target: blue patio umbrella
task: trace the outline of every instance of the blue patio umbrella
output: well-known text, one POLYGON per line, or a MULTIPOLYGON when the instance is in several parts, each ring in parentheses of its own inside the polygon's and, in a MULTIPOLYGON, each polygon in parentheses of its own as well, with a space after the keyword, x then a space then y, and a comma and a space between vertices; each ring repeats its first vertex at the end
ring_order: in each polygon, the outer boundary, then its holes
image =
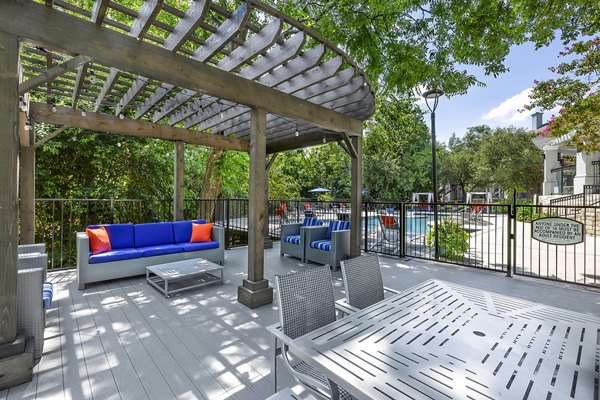
POLYGON ((326 193, 331 192, 331 190, 319 187, 308 191, 310 193, 326 193))

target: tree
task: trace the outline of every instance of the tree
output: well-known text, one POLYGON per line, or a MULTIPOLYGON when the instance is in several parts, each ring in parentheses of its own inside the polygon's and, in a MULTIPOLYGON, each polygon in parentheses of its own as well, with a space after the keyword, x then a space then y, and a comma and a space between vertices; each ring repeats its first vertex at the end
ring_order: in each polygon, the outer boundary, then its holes
POLYGON ((480 159, 481 167, 478 172, 489 176, 492 185, 501 189, 505 192, 512 190, 523 191, 527 192, 530 196, 539 191, 541 182, 543 178, 542 174, 541 151, 532 143, 532 135, 525 130, 513 127, 503 128, 499 127, 494 129, 490 135, 482 143, 480 149, 480 159))
POLYGON ((420 84, 441 86, 448 95, 463 93, 471 86, 483 84, 461 66, 473 65, 482 67, 486 75, 496 76, 507 71, 504 62, 511 45, 532 42, 539 47, 549 44, 557 35, 565 42, 572 41, 582 34, 590 35, 599 30, 600 4, 595 0, 547 1, 514 0, 509 2, 500 0, 480 1, 446 0, 417 0, 413 1, 393 0, 350 0, 298 2, 286 0, 270 0, 274 5, 318 31, 332 42, 340 45, 358 62, 366 68, 367 74, 385 90, 405 92, 420 84))
POLYGON ((555 73, 560 77, 539 82, 537 80, 531 96, 532 102, 524 107, 529 110, 538 107, 544 110, 548 110, 558 106, 562 108, 557 116, 553 115, 543 133, 554 137, 558 137, 568 134, 572 135, 571 142, 578 150, 592 152, 600 150, 600 95, 597 91, 600 83, 600 37, 590 40, 577 42, 567 47, 559 56, 574 56, 575 60, 562 62, 556 67, 550 67, 551 71, 555 73))
POLYGON ((378 101, 378 107, 372 121, 367 123, 364 145, 364 184, 374 198, 378 199, 403 200, 409 198, 412 192, 417 192, 431 189, 430 175, 431 167, 430 133, 423 120, 423 113, 410 98, 385 98, 381 96, 378 101))
POLYGON ((489 175, 481 173, 480 152, 482 144, 491 133, 491 128, 485 125, 468 128, 466 133, 462 139, 457 138, 454 135, 449 142, 451 146, 446 150, 441 152, 439 165, 440 177, 441 183, 460 187, 463 193, 471 191, 478 187, 486 187, 490 182, 489 175))

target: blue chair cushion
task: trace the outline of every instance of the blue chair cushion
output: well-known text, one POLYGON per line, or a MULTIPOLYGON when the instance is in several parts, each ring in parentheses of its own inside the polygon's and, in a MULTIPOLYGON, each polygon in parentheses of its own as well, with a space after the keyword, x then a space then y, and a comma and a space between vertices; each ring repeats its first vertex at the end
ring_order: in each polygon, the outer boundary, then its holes
POLYGON ((44 283, 43 284, 43 293, 42 297, 43 301, 43 307, 44 309, 48 309, 50 308, 52 304, 53 294, 53 287, 52 283, 46 282, 44 283))
POLYGON ((135 248, 145 247, 169 244, 174 244, 173 223, 171 222, 161 222, 155 223, 138 224, 134 225, 135 241, 135 248))
POLYGON ((155 246, 151 246, 139 248, 137 249, 142 252, 142 257, 148 257, 164 255, 170 254, 181 253, 185 250, 180 246, 172 245, 159 245, 155 246))
POLYGON ((318 249, 327 251, 331 251, 331 240, 319 240, 311 242, 310 247, 318 249))
POLYGON ((219 242, 215 241, 210 241, 208 242, 203 242, 187 243, 182 245, 185 253, 186 252, 199 251, 203 250, 214 249, 219 248, 219 242))
POLYGON ((143 253, 139 250, 134 248, 125 249, 113 250, 89 256, 89 264, 97 264, 106 262, 117 261, 132 259, 141 258, 143 253))
POLYGON ((112 249, 121 249, 130 248, 134 247, 134 224, 107 224, 103 225, 91 225, 87 227, 92 229, 104 226, 107 231, 110 241, 112 249))
POLYGON ((297 245, 301 244, 300 243, 300 235, 291 235, 284 238, 284 240, 285 242, 297 245))
POLYGON ((350 229, 350 221, 331 220, 329 223, 327 234, 327 239, 331 239, 331 232, 335 231, 346 230, 350 229))
POLYGON ((175 243, 189 243, 191 238, 192 230, 192 222, 199 224, 203 224, 206 223, 206 220, 203 219, 199 220, 190 221, 192 220, 185 221, 181 221, 173 222, 173 226, 174 240, 175 243))
POLYGON ((319 219, 310 217, 305 217, 303 221, 302 226, 319 226, 323 225, 323 221, 319 219))

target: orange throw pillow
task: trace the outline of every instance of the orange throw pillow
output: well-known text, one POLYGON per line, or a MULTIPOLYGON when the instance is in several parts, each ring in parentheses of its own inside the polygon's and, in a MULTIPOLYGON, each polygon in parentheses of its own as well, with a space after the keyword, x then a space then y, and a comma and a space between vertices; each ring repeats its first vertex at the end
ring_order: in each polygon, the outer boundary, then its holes
POLYGON ((201 224, 192 223, 192 233, 190 241, 191 243, 198 242, 206 242, 211 241, 213 223, 209 223, 201 224))
POLYGON ((101 227, 97 228, 91 229, 86 229, 86 232, 90 240, 90 245, 92 254, 97 254, 108 251, 112 250, 109 237, 105 227, 101 227))

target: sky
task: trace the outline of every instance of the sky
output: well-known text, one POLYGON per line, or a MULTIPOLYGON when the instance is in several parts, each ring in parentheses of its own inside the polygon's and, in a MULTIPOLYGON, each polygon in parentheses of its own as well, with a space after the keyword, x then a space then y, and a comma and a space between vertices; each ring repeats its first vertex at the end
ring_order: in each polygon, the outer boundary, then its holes
MULTIPOLYGON (((548 70, 548 66, 555 66, 565 58, 557 58, 558 54, 564 47, 560 41, 555 41, 550 46, 542 48, 536 51, 534 45, 530 43, 518 46, 513 46, 505 61, 509 71, 495 78, 491 76, 485 76, 481 69, 473 67, 465 68, 476 76, 479 80, 485 83, 486 87, 471 87, 466 95, 441 98, 436 111, 436 138, 438 142, 447 142, 453 132, 461 138, 469 127, 485 124, 492 127, 501 126, 512 126, 531 129, 531 114, 535 111, 518 112, 523 106, 529 102, 528 95, 535 79, 540 80, 551 78, 557 76, 548 70)), ((544 123, 549 119, 554 110, 544 112, 544 123)), ((421 108, 429 112, 423 101, 418 101, 421 108)), ((428 125, 430 120, 427 114, 425 118, 428 125)))

